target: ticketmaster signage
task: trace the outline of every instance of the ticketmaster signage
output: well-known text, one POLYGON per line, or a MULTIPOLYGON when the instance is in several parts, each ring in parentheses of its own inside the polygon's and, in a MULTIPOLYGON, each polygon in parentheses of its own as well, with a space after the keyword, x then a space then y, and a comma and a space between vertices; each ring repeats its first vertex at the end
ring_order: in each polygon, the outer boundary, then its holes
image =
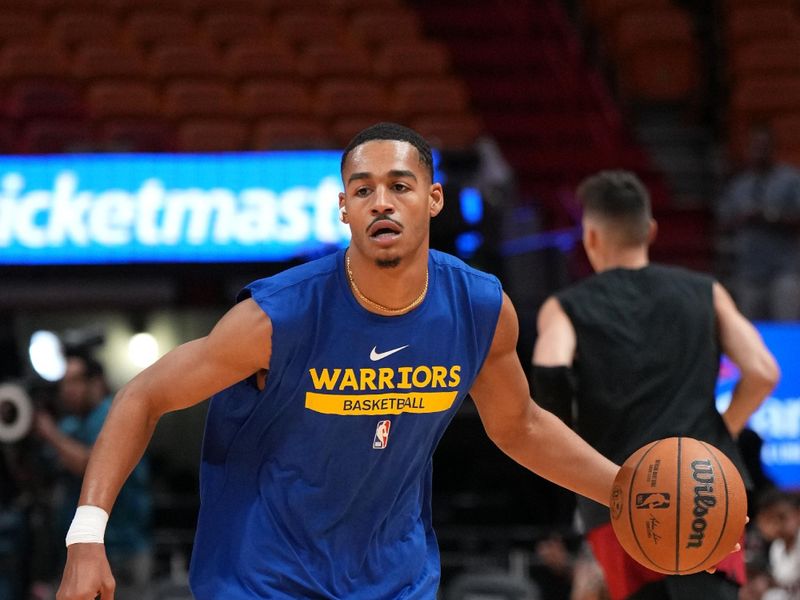
MULTIPOLYGON (((800 371, 797 367, 797 351, 800 346, 800 323, 758 323, 757 327, 767 345, 776 358, 781 368, 782 374, 780 382, 767 399, 753 415, 748 425, 761 436, 764 442, 761 453, 761 457, 765 472, 780 486, 789 489, 800 489, 800 371)), ((724 356, 721 367, 717 390, 717 408, 723 412, 730 402, 734 386, 739 377, 738 369, 724 356)))
POLYGON ((338 219, 337 193, 341 190, 339 152, 304 151, 190 155, 150 154, 66 155, 40 157, 0 157, 0 264, 64 264, 144 262, 214 262, 286 260, 348 244, 349 231, 338 219))

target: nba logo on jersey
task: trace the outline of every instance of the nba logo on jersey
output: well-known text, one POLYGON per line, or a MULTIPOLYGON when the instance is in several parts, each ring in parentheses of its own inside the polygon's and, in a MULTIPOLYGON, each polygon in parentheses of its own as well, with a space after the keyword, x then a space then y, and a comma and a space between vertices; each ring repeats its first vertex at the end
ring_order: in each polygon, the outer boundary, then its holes
POLYGON ((387 447, 390 428, 391 424, 391 420, 382 420, 378 422, 375 433, 373 444, 373 449, 383 449, 387 447))

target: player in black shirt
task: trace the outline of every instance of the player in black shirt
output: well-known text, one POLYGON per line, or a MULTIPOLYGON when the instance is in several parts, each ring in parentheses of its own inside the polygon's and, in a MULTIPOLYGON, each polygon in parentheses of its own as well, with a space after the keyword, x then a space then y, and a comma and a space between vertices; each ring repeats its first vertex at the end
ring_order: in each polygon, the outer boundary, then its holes
MULTIPOLYGON (((692 436, 717 446, 731 458, 749 482, 734 439, 778 381, 778 366, 755 328, 741 315, 727 291, 713 278, 684 269, 649 263, 648 249, 657 234, 646 189, 634 174, 622 171, 606 171, 589 178, 577 190, 583 209, 583 245, 596 274, 548 298, 539 310, 538 335, 533 357, 533 383, 535 400, 561 417, 597 450, 619 465, 645 443, 671 436, 692 436), (715 388, 721 351, 738 366, 741 375, 727 410, 721 415, 715 407, 715 388)), ((719 565, 716 573, 664 577, 640 565, 626 554, 613 534, 607 507, 578 498, 578 510, 592 550, 603 569, 612 600, 654 599, 685 600, 737 600, 739 585, 745 580, 742 552, 732 554, 719 565)))

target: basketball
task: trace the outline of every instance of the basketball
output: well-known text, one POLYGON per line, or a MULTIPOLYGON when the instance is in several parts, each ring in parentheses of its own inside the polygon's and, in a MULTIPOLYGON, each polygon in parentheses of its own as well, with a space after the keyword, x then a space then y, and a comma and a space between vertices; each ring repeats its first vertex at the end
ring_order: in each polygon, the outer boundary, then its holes
POLYGON ((746 520, 747 503, 744 485, 739 472, 727 456, 711 444, 687 437, 671 437, 652 442, 633 453, 623 464, 615 479, 610 500, 611 522, 617 538, 628 554, 641 564, 660 573, 685 575, 706 570, 716 565, 730 553, 742 536, 746 520))

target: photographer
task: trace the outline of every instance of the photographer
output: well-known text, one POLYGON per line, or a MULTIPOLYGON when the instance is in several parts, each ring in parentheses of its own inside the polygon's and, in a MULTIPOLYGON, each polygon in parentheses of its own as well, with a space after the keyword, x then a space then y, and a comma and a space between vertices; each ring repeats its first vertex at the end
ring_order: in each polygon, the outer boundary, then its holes
POLYGON ((0 446, 0 598, 21 598, 26 584, 26 575, 22 558, 27 550, 29 543, 29 537, 26 525, 26 507, 20 499, 21 495, 13 462, 7 456, 8 452, 6 446, 0 446))
MULTIPOLYGON (((58 389, 59 408, 64 416, 57 422, 49 412, 38 411, 35 421, 35 433, 54 451, 56 461, 60 467, 56 495, 56 528, 54 539, 63 552, 63 541, 79 497, 81 483, 91 449, 97 438, 110 408, 112 398, 101 364, 85 352, 69 350, 66 355, 66 370, 58 389)), ((119 495, 106 529, 105 544, 110 562, 114 565, 117 578, 116 599, 144 598, 152 572, 152 541, 148 525, 151 514, 151 499, 148 468, 144 458, 136 467, 119 495)))
POLYGON ((52 470, 43 458, 41 444, 31 432, 35 404, 46 406, 50 390, 38 382, 0 381, 0 597, 4 600, 34 600, 53 597, 49 582, 55 575, 52 542, 48 538, 51 533, 49 496, 52 485, 52 470))

